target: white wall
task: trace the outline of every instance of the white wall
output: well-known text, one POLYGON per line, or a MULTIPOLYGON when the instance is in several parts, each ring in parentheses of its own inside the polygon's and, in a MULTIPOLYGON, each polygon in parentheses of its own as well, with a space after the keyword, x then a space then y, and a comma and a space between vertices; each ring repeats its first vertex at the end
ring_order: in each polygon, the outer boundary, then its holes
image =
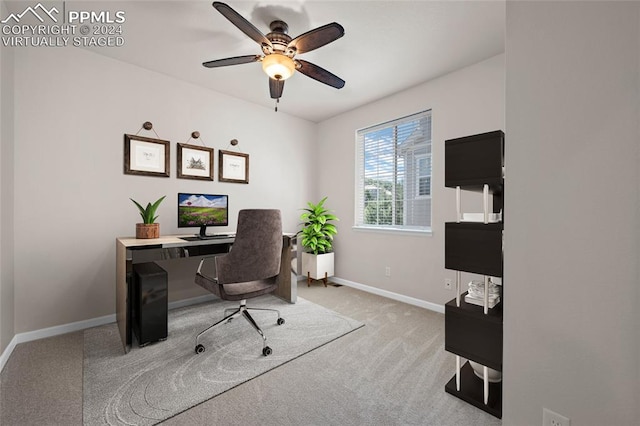
MULTIPOLYGON (((304 166, 315 143, 315 124, 179 81, 175 79, 76 48, 22 48, 15 51, 15 334, 112 314, 115 308, 115 237, 132 235, 140 218, 129 196, 143 203, 167 195, 158 212, 161 234, 194 232, 198 229, 177 229, 177 192, 197 192, 230 194, 231 226, 219 230, 234 230, 238 210, 251 207, 282 209, 284 230, 295 230, 300 208, 304 206, 312 187, 310 174, 304 166), (200 131, 204 143, 216 149, 230 149, 229 141, 236 137, 241 151, 250 154, 250 183, 246 185, 217 182, 217 167, 214 183, 176 178, 176 142, 185 143, 194 129, 200 131), (160 137, 171 141, 171 178, 123 175, 123 133, 137 133, 144 121, 151 121, 160 137)), ((202 294, 191 282, 189 288, 178 289, 182 298, 202 294)), ((141 135, 156 137, 153 133, 142 130, 141 135)))
POLYGON ((635 2, 507 2, 506 63, 507 182, 505 238, 504 377, 504 425, 541 425, 543 406, 568 417, 577 425, 633 425, 640 421, 639 244, 640 239, 639 168, 639 96, 640 4, 635 2))
MULTIPOLYGON (((444 270, 444 222, 455 219, 455 190, 444 188, 444 140, 504 128, 504 54, 487 60, 320 123, 319 127, 317 163, 318 184, 316 198, 328 196, 327 206, 333 209, 341 220, 335 242, 336 262, 336 276, 347 280, 436 304, 444 304, 454 296, 453 292, 444 289, 445 277, 454 278, 456 273, 444 270), (432 147, 433 156, 432 185, 432 236, 427 236, 354 230, 355 138, 356 130, 427 109, 432 109, 433 116, 432 147), (391 267, 391 277, 385 277, 385 266, 391 267)), ((464 196, 462 205, 470 211, 481 211, 480 197, 464 196)))
MULTIPOLYGON (((12 49, 0 48, 0 355, 7 348, 14 335, 14 298, 13 237, 14 233, 13 228, 13 162, 14 158, 13 147, 13 101, 14 93, 13 89, 14 81, 13 76, 14 58, 12 49)), ((5 17, 6 5, 2 1, 0 9, 5 17)))

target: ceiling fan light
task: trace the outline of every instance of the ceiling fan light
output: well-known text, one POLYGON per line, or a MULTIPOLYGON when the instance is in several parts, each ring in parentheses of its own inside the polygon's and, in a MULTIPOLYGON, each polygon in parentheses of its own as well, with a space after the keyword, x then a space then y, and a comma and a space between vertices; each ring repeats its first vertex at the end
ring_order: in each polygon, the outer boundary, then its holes
POLYGON ((290 58, 282 54, 274 53, 265 56, 262 62, 262 66, 265 73, 271 78, 278 80, 285 80, 291 76, 294 72, 296 67, 294 61, 290 58))

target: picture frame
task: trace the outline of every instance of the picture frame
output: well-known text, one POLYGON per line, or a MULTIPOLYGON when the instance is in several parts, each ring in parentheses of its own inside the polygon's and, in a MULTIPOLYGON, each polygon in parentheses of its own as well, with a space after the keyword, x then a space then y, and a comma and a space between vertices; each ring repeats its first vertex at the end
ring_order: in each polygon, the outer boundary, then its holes
POLYGON ((189 144, 177 143, 177 177, 184 179, 206 180, 210 181, 214 181, 214 173, 213 169, 214 159, 214 149, 203 146, 191 145, 189 144))
POLYGON ((219 175, 218 181, 222 182, 238 183, 249 184, 249 155, 243 153, 219 150, 218 159, 219 157, 219 165, 218 169, 219 175))
POLYGON ((124 174, 161 177, 170 177, 170 142, 165 140, 150 138, 136 135, 124 134, 124 174))

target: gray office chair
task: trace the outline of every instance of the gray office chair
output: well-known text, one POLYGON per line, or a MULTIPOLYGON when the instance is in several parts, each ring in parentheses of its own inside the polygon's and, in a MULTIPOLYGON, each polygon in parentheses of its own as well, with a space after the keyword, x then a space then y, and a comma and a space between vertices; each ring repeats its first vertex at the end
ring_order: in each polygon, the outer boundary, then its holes
POLYGON ((282 325, 285 321, 275 309, 248 308, 245 300, 273 292, 276 288, 276 277, 279 273, 283 240, 282 232, 281 215, 279 210, 265 210, 254 209, 239 211, 235 241, 229 253, 211 258, 201 259, 194 282, 224 300, 240 301, 240 307, 225 310, 225 317, 197 335, 195 353, 202 353, 206 349, 199 341, 200 336, 218 326, 242 315, 263 338, 263 355, 268 356, 273 352, 266 342, 266 336, 251 316, 249 310, 273 311, 278 314, 277 324, 282 325), (203 268, 204 261, 215 266, 215 271, 205 275, 203 268), (234 311, 228 315, 227 311, 234 311))

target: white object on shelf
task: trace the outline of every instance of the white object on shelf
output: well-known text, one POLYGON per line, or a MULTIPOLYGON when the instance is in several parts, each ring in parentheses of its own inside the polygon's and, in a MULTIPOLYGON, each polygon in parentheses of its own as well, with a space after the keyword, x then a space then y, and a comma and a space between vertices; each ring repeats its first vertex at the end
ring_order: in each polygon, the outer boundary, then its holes
POLYGON ((468 292, 465 296, 465 301, 468 303, 480 306, 486 306, 484 313, 488 313, 488 310, 496 306, 500 302, 501 286, 494 283, 489 280, 489 277, 485 276, 485 281, 472 280, 468 285, 468 292))
MULTIPOLYGON (((488 373, 487 377, 489 382, 494 383, 500 382, 502 379, 502 372, 487 367, 488 373)), ((484 366, 476 362, 469 360, 469 362, 476 376, 481 379, 484 379, 484 374, 483 368, 484 366)))
MULTIPOLYGON (((484 306, 484 299, 482 298, 477 298, 470 296, 467 294, 465 297, 465 302, 471 304, 479 306, 484 306)), ((499 296, 493 297, 490 294, 488 302, 488 308, 491 309, 493 308, 500 303, 500 299, 501 300, 499 296)))
MULTIPOLYGON (((485 287, 484 282, 477 280, 473 280, 468 283, 468 294, 476 298, 483 299, 485 292, 485 287)), ((492 295, 499 296, 501 292, 501 286, 491 281, 490 280, 488 288, 488 293, 491 298, 492 295)))
MULTIPOLYGON (((471 222, 484 223, 484 213, 463 213, 461 220, 463 222, 471 222)), ((489 213, 488 216, 488 223, 497 223, 501 222, 502 218, 502 213, 489 213)))
MULTIPOLYGON (((489 277, 485 275, 484 277, 483 304, 484 310, 484 314, 488 314, 489 304, 489 277)), ((486 399, 486 392, 485 394, 485 401, 486 399)), ((485 382, 485 386, 486 388, 486 384, 485 382)), ((486 212, 485 215, 486 217, 486 212)), ((486 405, 486 400, 485 403, 486 405)))

